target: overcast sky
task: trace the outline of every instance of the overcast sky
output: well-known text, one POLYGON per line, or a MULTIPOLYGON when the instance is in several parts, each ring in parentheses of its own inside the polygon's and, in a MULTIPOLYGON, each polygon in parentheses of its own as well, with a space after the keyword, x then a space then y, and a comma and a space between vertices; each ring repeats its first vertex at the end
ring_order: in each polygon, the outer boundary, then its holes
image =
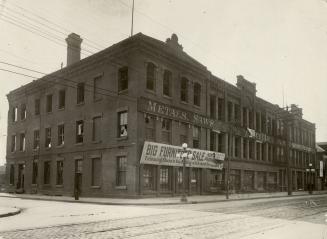
MULTIPOLYGON (((304 118, 316 124, 317 141, 327 141, 327 2, 323 0, 174 0, 135 0, 134 33, 140 32, 163 41, 173 33, 177 34, 186 52, 206 66, 215 75, 233 84, 236 84, 236 75, 242 74, 247 79, 257 84, 257 96, 276 104, 283 105, 283 88, 285 97, 284 104, 297 104, 303 108, 304 118)), ((59 69, 62 62, 66 66, 66 49, 65 36, 71 32, 79 34, 84 40, 82 45, 84 49, 82 57, 89 55, 127 38, 130 34, 132 0, 0 0, 0 62, 7 62, 47 73, 59 69)), ((33 79, 0 71, 0 165, 5 162, 5 152, 8 104, 6 94, 10 91, 33 80, 33 79)), ((39 77, 40 74, 17 69, 0 63, 0 69, 5 69, 39 77)))

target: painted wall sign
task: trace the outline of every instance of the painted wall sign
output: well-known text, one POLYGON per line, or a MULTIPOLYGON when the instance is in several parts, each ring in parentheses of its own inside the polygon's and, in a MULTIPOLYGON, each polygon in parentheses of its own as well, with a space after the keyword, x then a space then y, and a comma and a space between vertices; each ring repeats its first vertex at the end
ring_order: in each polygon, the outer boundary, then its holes
POLYGON ((154 101, 152 100, 141 98, 139 101, 139 110, 149 113, 158 114, 164 117, 173 118, 171 119, 186 121, 197 125, 201 125, 202 127, 213 128, 216 122, 216 121, 207 117, 191 112, 183 110, 154 101))
MULTIPOLYGON (((176 154, 182 152, 182 147, 145 141, 140 161, 141 164, 164 165, 167 166, 174 166, 183 167, 183 161, 181 158, 177 158, 176 154)), ((188 149, 188 154, 192 154, 192 159, 186 159, 186 167, 204 168, 213 169, 217 169, 221 170, 223 168, 223 164, 225 156, 225 154, 223 153, 197 149, 188 149)))

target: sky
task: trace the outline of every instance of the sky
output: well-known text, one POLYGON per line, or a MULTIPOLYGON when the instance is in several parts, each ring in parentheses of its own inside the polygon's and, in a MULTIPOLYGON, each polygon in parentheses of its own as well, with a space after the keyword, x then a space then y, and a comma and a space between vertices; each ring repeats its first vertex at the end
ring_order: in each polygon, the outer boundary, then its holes
MULTIPOLYGON (((176 33, 186 52, 203 64, 215 75, 232 84, 236 84, 236 76, 241 74, 248 80, 257 84, 257 96, 280 106, 294 104, 303 108, 304 119, 316 123, 316 141, 327 141, 327 0, 321 0, 201 0, 135 0, 134 27, 134 34, 140 32, 160 40, 165 41, 172 33, 176 33)), ((4 63, 8 63, 46 73, 60 69, 62 63, 66 66, 66 36, 73 31, 84 39, 82 45, 82 58, 108 47, 130 36, 131 32, 131 12, 132 0, 0 0, 0 165, 5 164, 8 104, 6 96, 10 91, 33 80, 32 78, 3 71, 8 70, 38 77, 43 75, 38 73, 16 68, 4 63)))

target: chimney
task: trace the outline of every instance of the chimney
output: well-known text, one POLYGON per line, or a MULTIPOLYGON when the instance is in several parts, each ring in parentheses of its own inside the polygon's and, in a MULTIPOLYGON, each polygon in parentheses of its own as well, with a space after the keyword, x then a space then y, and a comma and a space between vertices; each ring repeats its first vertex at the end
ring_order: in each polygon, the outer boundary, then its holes
POLYGON ((74 33, 70 33, 66 39, 67 45, 67 66, 68 66, 80 60, 81 56, 81 44, 83 40, 80 37, 80 36, 74 33))

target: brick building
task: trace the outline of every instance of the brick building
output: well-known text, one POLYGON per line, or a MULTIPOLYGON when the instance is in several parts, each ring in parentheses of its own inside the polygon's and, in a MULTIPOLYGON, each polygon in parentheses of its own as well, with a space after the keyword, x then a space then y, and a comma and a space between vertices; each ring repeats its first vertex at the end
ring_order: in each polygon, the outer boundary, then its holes
POLYGON ((70 34, 67 39, 67 67, 17 89, 8 94, 9 105, 7 151, 7 179, 9 191, 71 196, 77 187, 84 196, 107 196, 172 195, 180 193, 183 179, 180 160, 176 156, 182 143, 187 143, 193 156, 187 163, 185 182, 189 194, 221 193, 226 189, 227 177, 232 192, 286 191, 288 167, 291 171, 289 179, 293 190, 305 189, 307 177, 305 170, 307 164, 315 159, 315 125, 302 119, 302 110, 295 105, 285 110, 256 96, 256 85, 238 75, 236 87, 215 76, 203 65, 185 53, 175 34, 163 42, 140 33, 80 61, 80 48, 82 40, 77 34, 70 34), (153 153, 149 162, 149 151, 153 153))

